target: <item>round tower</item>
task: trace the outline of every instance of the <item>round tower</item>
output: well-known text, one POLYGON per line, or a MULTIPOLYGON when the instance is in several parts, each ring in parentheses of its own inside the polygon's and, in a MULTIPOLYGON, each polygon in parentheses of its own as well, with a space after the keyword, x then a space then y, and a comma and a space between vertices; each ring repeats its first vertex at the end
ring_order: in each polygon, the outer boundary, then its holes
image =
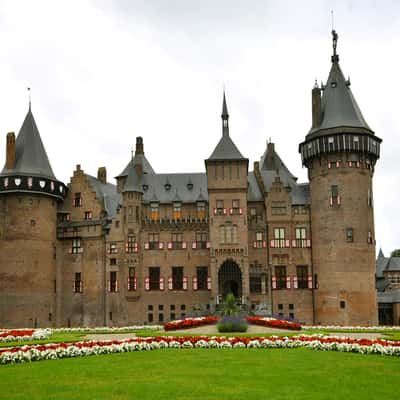
POLYGON ((376 136, 364 119, 350 88, 350 79, 346 80, 339 65, 339 57, 336 51, 338 35, 333 30, 333 52, 331 69, 326 85, 320 87, 316 84, 312 91, 312 127, 305 140, 299 147, 303 163, 308 169, 310 184, 310 195, 312 238, 312 251, 315 324, 369 325, 377 324, 377 306, 375 286, 375 247, 372 181, 376 161, 379 157, 381 140, 376 136))
POLYGON ((56 228, 58 203, 64 200, 67 193, 67 187, 55 178, 32 113, 30 107, 16 140, 14 133, 7 134, 6 163, 0 175, 0 327, 37 327, 52 326, 56 319, 56 228))

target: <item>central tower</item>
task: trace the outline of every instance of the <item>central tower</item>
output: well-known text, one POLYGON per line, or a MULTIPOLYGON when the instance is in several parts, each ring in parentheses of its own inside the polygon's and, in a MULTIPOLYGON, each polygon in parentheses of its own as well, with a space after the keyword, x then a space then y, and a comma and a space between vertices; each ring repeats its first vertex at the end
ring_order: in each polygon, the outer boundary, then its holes
POLYGON ((316 83, 312 91, 312 126, 304 141, 299 146, 303 165, 307 166, 310 184, 311 220, 313 242, 312 253, 315 293, 314 300, 316 324, 367 325, 377 324, 377 309, 375 283, 375 248, 372 182, 375 164, 379 157, 381 140, 376 136, 366 122, 350 89, 350 80, 345 78, 339 65, 339 57, 336 51, 338 35, 332 30, 333 44, 332 66, 326 85, 319 87, 316 83))

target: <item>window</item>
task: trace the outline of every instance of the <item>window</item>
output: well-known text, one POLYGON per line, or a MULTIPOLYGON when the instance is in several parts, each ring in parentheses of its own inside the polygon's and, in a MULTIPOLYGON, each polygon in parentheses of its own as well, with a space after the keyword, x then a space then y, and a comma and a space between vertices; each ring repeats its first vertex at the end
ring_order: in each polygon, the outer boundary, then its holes
POLYGON ((183 267, 172 267, 172 286, 173 290, 182 290, 183 288, 183 267))
POLYGON ((115 223, 115 228, 117 228, 118 229, 120 225, 120 221, 116 220, 115 223))
POLYGON ((87 220, 91 220, 92 218, 92 211, 85 211, 84 215, 84 219, 87 220))
POLYGON ((117 261, 116 258, 110 258, 110 265, 117 265, 117 261))
POLYGON ((347 228, 346 231, 346 241, 349 242, 353 242, 353 228, 347 228))
POLYGON ((257 214, 257 209, 254 207, 250 207, 250 215, 251 217, 255 217, 257 214))
POLYGON ((180 202, 175 202, 177 203, 173 203, 173 219, 178 220, 176 219, 181 219, 182 215, 182 206, 180 202))
POLYGON ((136 290, 135 270, 135 267, 129 267, 128 272, 128 291, 132 291, 136 290))
POLYGON ((197 218, 200 219, 204 219, 206 215, 206 204, 203 202, 197 202, 197 218))
POLYGON ((36 225, 36 221, 33 219, 31 219, 30 222, 31 227, 34 227, 36 225))
POLYGON ((216 211, 217 215, 224 215, 224 201, 222 200, 216 200, 216 211))
POLYGON ((232 200, 232 214, 237 215, 238 215, 242 212, 239 211, 241 211, 240 206, 240 200, 236 199, 234 200, 232 200))
POLYGON ((137 244, 134 235, 128 235, 126 246, 126 252, 129 253, 133 253, 137 251, 137 244))
POLYGON ((337 185, 333 185, 332 184, 331 189, 330 206, 339 206, 341 203, 341 199, 338 193, 338 187, 337 185))
POLYGON ((109 252, 110 254, 114 254, 118 253, 118 251, 117 244, 115 242, 111 242, 109 246, 109 252))
POLYGON ((300 227, 295 229, 296 245, 296 247, 300 247, 302 248, 306 247, 307 242, 306 241, 306 228, 304 227, 300 227))
POLYGON ((283 310, 283 304, 278 304, 278 310, 283 310))
POLYGON ((340 307, 341 309, 345 309, 346 307, 346 302, 342 300, 340 302, 340 307))
POLYGON ((296 267, 297 275, 297 284, 299 289, 307 289, 308 287, 308 267, 306 266, 298 266, 296 267))
POLYGON ((172 321, 176 319, 176 314, 175 313, 171 313, 170 316, 170 320, 172 321))
POLYGON ((368 231, 367 243, 369 244, 373 244, 373 240, 372 233, 371 231, 368 231))
POLYGON ((82 293, 83 286, 82 283, 81 274, 80 272, 76 272, 75 275, 74 288, 74 292, 77 293, 82 293))
POLYGON ((76 207, 81 207, 82 203, 81 193, 75 193, 73 201, 73 206, 76 207))
POLYGON ((228 223, 225 225, 220 226, 220 243, 223 244, 234 244, 238 242, 237 225, 233 225, 230 223, 228 223))
POLYGON ((368 207, 372 208, 373 207, 373 203, 372 190, 370 189, 368 189, 367 201, 368 207))
POLYGON ((251 276, 250 274, 250 293, 260 293, 262 292, 261 277, 262 276, 251 276))
POLYGON ((256 232, 256 240, 254 244, 255 244, 254 247, 258 248, 262 248, 263 246, 263 238, 264 240, 263 236, 264 236, 263 232, 256 232))
POLYGON ((273 201, 271 205, 271 214, 274 215, 284 215, 287 213, 287 209, 286 202, 280 201, 273 201))
POLYGON ((151 210, 151 219, 154 220, 158 220, 159 218, 159 204, 157 203, 152 203, 150 204, 151 210))
POLYGON ((183 237, 182 233, 172 233, 171 237, 172 245, 172 249, 182 249, 182 237, 183 237))
POLYGON ((163 311, 164 309, 162 304, 160 305, 158 305, 158 309, 159 311, 163 311))
POLYGON ((160 286, 160 267, 149 267, 149 280, 150 278, 149 286, 149 290, 159 290, 160 286))
POLYGON ((116 292, 118 291, 117 276, 117 272, 115 271, 110 271, 109 288, 109 292, 116 292))
POLYGON ((148 305, 148 311, 153 311, 153 305, 148 305))
POLYGON ((339 168, 340 166, 341 161, 339 160, 337 161, 329 161, 328 164, 328 168, 330 169, 335 168, 339 168))
POLYGON ((275 266, 276 286, 277 289, 286 289, 286 266, 275 266))
POLYGON ((285 246, 285 228, 274 228, 274 231, 275 247, 280 248, 284 248, 285 246))
POLYGON ((150 313, 148 315, 148 322, 151 323, 153 322, 153 315, 154 314, 150 313))
POLYGON ((72 254, 76 254, 81 253, 83 249, 82 250, 81 243, 81 239, 79 238, 76 238, 72 239, 72 254))
POLYGON ((294 304, 289 304, 288 306, 289 310, 294 310, 294 304))
POLYGON ((155 250, 159 248, 159 234, 157 233, 149 233, 149 249, 151 250, 155 250))
POLYGON ((220 244, 224 244, 225 242, 225 228, 222 224, 219 228, 219 232, 220 244))
POLYGON ((61 219, 62 222, 69 222, 70 220, 70 214, 68 213, 64 213, 66 214, 62 214, 61 219))
POLYGON ((197 285, 197 289, 200 290, 207 290, 208 271, 208 267, 207 266, 203 266, 201 267, 197 267, 196 269, 197 285))
POLYGON ((207 248, 208 234, 207 232, 196 232, 195 236, 196 240, 196 248, 199 249, 203 249, 207 248))
POLYGON ((180 308, 182 311, 186 310, 186 308, 185 304, 181 304, 180 308))
POLYGON ((388 275, 389 282, 392 284, 396 285, 400 284, 400 275, 390 275, 389 277, 388 275))

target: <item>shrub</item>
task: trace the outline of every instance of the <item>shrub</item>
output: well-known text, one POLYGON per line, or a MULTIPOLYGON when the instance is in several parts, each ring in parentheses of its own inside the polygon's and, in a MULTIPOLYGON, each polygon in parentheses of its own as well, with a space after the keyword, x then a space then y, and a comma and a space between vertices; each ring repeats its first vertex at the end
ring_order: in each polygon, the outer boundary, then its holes
POLYGON ((246 332, 248 327, 248 326, 247 322, 243 319, 237 316, 226 316, 221 319, 217 325, 218 331, 221 332, 246 332))

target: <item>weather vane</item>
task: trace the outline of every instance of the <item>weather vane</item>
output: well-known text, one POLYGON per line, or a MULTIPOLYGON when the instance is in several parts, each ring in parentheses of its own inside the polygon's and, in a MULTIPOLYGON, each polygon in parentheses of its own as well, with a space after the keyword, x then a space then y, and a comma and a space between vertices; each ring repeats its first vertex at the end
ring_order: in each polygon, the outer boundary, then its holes
POLYGON ((31 89, 29 86, 27 89, 29 93, 29 111, 31 108, 31 89))
POLYGON ((333 56, 335 56, 337 55, 336 51, 338 38, 338 35, 334 28, 334 13, 332 9, 331 12, 331 18, 332 32, 333 50, 333 56))

